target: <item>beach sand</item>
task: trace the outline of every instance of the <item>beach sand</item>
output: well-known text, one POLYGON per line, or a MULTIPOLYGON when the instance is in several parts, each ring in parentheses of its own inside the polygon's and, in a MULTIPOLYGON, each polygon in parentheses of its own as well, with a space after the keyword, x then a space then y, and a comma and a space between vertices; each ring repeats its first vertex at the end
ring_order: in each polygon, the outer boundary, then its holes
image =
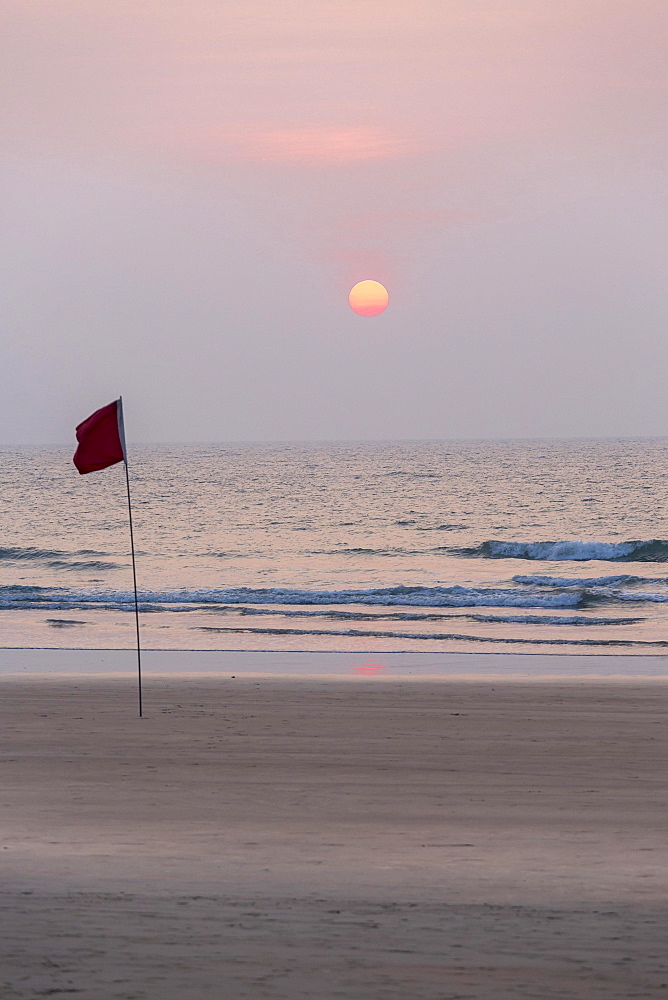
POLYGON ((148 677, 145 687, 146 718, 138 720, 132 678, 5 676, 0 682, 2 755, 0 941, 2 999, 71 996, 89 1000, 262 1000, 452 1000, 668 997, 667 685, 662 680, 467 680, 291 677, 226 674, 220 677, 148 677))

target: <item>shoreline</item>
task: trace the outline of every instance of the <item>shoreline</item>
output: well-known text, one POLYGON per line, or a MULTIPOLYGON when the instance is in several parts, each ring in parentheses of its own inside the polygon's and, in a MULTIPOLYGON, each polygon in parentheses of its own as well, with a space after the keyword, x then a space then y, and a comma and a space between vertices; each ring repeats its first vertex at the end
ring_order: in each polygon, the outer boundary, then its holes
MULTIPOLYGON (((668 654, 587 654, 466 652, 454 653, 372 653, 204 650, 156 650, 142 649, 142 667, 145 683, 157 678, 231 677, 261 677, 289 681, 308 680, 358 682, 365 678, 376 682, 514 681, 555 681, 570 682, 580 680, 646 682, 668 682, 668 654)), ((92 679, 96 677, 121 678, 137 677, 136 649, 104 650, 48 648, 0 648, 0 683, 17 678, 47 679, 53 677, 92 679)))
MULTIPOLYGON (((397 650, 385 652, 381 651, 363 650, 358 652, 343 650, 264 649, 252 650, 234 647, 217 649, 198 647, 187 648, 175 647, 142 647, 142 653, 225 654, 268 655, 341 656, 415 656, 419 657, 434 656, 515 656, 528 657, 533 656, 558 657, 632 657, 636 659, 648 657, 657 658, 668 657, 668 652, 646 653, 631 653, 627 651, 619 653, 591 652, 542 652, 514 650, 448 650, 441 653, 430 651, 397 650)), ((101 653, 115 652, 123 653, 136 651, 131 647, 0 646, 0 653, 7 651, 39 651, 101 653)))

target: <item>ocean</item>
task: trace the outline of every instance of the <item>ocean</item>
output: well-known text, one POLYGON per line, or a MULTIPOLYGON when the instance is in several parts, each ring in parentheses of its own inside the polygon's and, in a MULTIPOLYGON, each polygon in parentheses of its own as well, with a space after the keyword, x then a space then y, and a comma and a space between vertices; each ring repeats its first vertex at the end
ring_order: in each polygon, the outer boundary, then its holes
MULTIPOLYGON (((668 444, 662 439, 615 440, 240 444, 129 446, 143 645, 148 649, 265 650, 381 652, 493 652, 664 653, 668 645, 668 444)), ((0 538, 0 604, 3 647, 131 649, 135 636, 124 473, 121 465, 80 478, 71 462, 73 447, 3 448, 2 534, 0 538)))

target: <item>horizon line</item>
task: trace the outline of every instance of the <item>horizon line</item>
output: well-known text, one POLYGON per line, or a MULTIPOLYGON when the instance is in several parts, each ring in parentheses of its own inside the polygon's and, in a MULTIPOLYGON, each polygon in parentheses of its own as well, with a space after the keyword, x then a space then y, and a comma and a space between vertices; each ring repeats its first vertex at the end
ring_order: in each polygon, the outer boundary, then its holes
MULTIPOLYGON (((479 436, 465 437, 366 438, 236 438, 212 440, 136 440, 132 443, 138 446, 187 446, 272 445, 377 444, 474 443, 478 442, 493 443, 530 442, 601 441, 657 441, 668 440, 668 434, 648 435, 555 435, 492 437, 479 436)), ((76 446, 76 440, 60 441, 5 442, 0 444, 0 449, 11 448, 22 448, 65 447, 76 446)))

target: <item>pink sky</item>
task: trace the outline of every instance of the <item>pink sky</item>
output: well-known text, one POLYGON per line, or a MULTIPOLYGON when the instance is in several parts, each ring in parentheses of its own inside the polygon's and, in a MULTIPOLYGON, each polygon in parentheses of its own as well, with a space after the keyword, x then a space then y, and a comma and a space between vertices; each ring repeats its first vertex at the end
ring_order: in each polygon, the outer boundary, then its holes
POLYGON ((107 2, 92 0, 46 4, 22 0, 7 9, 3 29, 3 60, 10 97, 5 103, 8 140, 36 150, 82 148, 122 152, 138 149, 164 155, 163 144, 192 158, 209 157, 340 163, 347 143, 352 161, 375 154, 389 158, 504 140, 539 139, 610 141, 664 126, 666 4, 661 0, 528 0, 522 3, 468 0, 327 2, 201 2, 107 2))
MULTIPOLYGON (((328 2, 79 0, 48 3, 25 0, 4 5, 1 37, 3 186, 7 201, 7 354, 4 359, 7 441, 53 435, 50 413, 97 403, 97 394, 132 396, 146 438, 434 437, 551 434, 668 434, 659 374, 665 362, 666 119, 668 6, 664 0, 447 0, 328 2), (349 285, 369 276, 389 284, 392 307, 370 327, 346 311, 349 285), (117 360, 99 370, 96 349, 111 338, 117 340, 133 374, 117 360), (161 398, 171 393, 179 400, 167 425, 155 416, 161 398), (464 387, 475 384, 482 397, 474 408, 464 387)), ((70 412, 56 430, 64 436, 70 412)))

